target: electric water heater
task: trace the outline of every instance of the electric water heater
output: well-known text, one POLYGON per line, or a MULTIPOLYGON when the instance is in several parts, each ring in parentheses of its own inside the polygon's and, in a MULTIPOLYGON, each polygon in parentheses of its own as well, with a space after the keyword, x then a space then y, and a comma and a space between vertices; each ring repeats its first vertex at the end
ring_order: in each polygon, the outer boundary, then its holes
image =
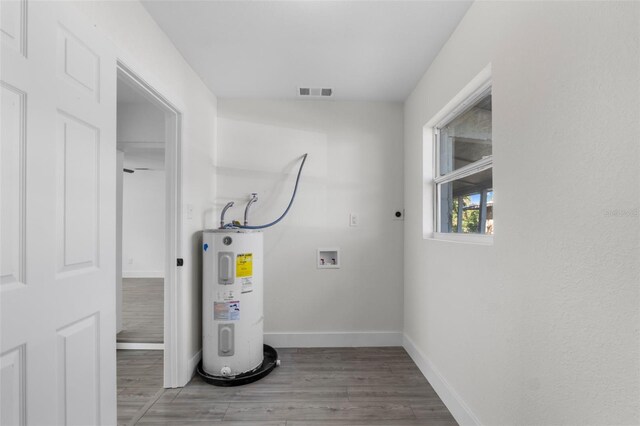
POLYGON ((220 377, 234 377, 258 369, 263 362, 263 235, 261 231, 239 229, 215 229, 203 231, 202 251, 203 255, 203 353, 202 368, 208 375, 220 377))
POLYGON ((250 383, 264 377, 280 364, 276 349, 263 344, 263 234, 259 230, 268 228, 280 222, 288 213, 293 203, 307 155, 303 154, 291 199, 287 207, 280 217, 266 224, 249 225, 249 209, 258 200, 257 193, 252 193, 245 208, 243 225, 239 221, 225 222, 225 214, 234 205, 233 201, 227 203, 221 211, 219 229, 204 230, 202 246, 203 260, 203 342, 202 359, 197 368, 198 374, 208 383, 219 386, 234 386, 250 383))

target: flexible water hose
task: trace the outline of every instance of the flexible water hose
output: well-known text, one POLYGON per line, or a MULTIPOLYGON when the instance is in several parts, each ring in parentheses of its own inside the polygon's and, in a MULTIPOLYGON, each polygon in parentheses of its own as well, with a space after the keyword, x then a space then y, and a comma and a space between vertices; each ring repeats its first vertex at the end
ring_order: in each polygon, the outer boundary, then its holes
POLYGON ((228 228, 251 229, 264 229, 272 226, 276 224, 282 220, 286 216, 292 205, 294 201, 297 191, 299 182, 301 175, 302 170, 306 161, 308 155, 306 152, 302 157, 302 162, 299 169, 295 183, 295 185, 291 199, 286 209, 280 217, 273 221, 267 224, 263 225, 249 226, 251 225, 228 224, 223 227, 228 228))

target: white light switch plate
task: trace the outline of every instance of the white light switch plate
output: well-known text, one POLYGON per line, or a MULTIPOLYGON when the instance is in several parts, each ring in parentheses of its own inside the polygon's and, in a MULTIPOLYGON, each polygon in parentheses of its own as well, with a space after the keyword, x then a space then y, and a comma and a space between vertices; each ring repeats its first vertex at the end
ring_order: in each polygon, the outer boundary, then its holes
POLYGON ((356 227, 359 226, 359 215, 356 213, 350 213, 349 221, 349 225, 352 227, 356 227))

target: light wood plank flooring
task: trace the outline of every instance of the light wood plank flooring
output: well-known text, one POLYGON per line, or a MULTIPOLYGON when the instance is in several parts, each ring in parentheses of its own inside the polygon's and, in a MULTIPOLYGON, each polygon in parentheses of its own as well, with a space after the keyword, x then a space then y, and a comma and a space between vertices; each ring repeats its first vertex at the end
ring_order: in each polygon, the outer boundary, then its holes
POLYGON ((163 351, 117 350, 117 387, 118 425, 126 425, 140 412, 149 401, 153 401, 156 395, 163 392, 163 351))
POLYGON ((117 342, 136 343, 163 343, 164 329, 163 313, 164 309, 164 278, 123 278, 123 329, 117 336, 117 342))
POLYGON ((303 426, 320 425, 379 425, 400 426, 417 425, 448 426, 457 424, 447 409, 402 347, 385 347, 381 348, 327 348, 277 349, 282 363, 268 376, 258 382, 238 387, 224 388, 208 385, 197 376, 183 389, 161 389, 162 365, 161 351, 118 351, 118 395, 119 423, 125 425, 202 425, 221 422, 225 426, 256 425, 303 426), (148 356, 149 366, 142 361, 148 356))

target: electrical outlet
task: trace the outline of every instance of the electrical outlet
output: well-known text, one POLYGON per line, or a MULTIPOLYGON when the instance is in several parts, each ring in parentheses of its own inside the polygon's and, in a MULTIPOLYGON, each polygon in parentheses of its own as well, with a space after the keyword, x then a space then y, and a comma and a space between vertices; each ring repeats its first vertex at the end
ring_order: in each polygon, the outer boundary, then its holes
POLYGON ((352 227, 357 227, 359 224, 359 215, 356 213, 350 213, 349 220, 349 225, 352 227))
POLYGON ((186 215, 188 220, 194 219, 193 218, 193 205, 191 204, 187 204, 186 207, 186 215))

